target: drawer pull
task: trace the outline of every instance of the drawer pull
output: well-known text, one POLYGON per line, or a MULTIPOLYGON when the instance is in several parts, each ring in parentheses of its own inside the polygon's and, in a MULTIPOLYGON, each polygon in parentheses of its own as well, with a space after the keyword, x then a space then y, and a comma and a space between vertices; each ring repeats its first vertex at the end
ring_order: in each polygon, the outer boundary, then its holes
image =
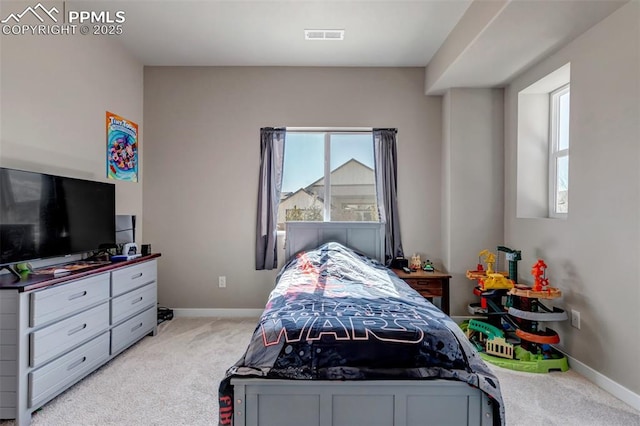
POLYGON ((143 297, 142 296, 136 299, 131 302, 132 305, 138 303, 143 300, 143 297))
POLYGON ((70 336, 86 328, 87 326, 87 324, 85 323, 68 331, 68 336, 70 336))
POLYGON ((132 276, 131 277, 132 280, 139 278, 143 276, 143 273, 141 272, 132 276))
POLYGON ((76 293, 72 295, 71 294, 68 298, 69 301, 76 299, 77 299, 86 295, 87 295, 87 291, 81 291, 83 292, 76 293))
POLYGON ((69 371, 77 367, 87 360, 86 356, 85 356, 80 359, 74 362, 67 367, 67 371, 69 371))
POLYGON ((131 330, 131 332, 133 332, 138 329, 142 327, 143 325, 143 323, 139 323, 138 325, 134 326, 131 330))

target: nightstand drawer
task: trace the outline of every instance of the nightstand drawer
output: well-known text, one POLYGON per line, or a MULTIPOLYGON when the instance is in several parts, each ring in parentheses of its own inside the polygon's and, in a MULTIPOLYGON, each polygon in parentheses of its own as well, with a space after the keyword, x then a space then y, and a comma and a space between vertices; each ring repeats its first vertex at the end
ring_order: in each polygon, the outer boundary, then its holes
POLYGON ((420 293, 424 297, 441 297, 443 293, 442 285, 439 281, 415 279, 405 280, 412 288, 420 293))
POLYGON ((428 290, 416 289, 416 290, 419 294, 425 298, 432 299, 430 298, 437 297, 442 297, 442 291, 438 290, 428 290))

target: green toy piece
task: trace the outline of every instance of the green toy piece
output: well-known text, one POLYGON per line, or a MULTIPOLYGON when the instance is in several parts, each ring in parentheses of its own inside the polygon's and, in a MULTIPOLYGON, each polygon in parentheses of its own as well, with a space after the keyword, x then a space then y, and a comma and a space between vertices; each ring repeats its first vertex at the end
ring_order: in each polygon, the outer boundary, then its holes
POLYGON ((429 260, 427 260, 424 264, 422 269, 425 271, 430 272, 434 272, 435 270, 435 269, 431 261, 429 260))
POLYGON ((554 355, 559 357, 545 359, 543 355, 534 354, 521 348, 519 345, 515 347, 516 359, 507 359, 494 356, 481 352, 479 353, 482 359, 494 365, 513 370, 534 373, 547 373, 551 371, 560 371, 564 372, 569 370, 568 362, 566 357, 554 352, 554 355))
POLYGON ((517 274, 518 274, 517 269, 517 262, 522 260, 521 254, 521 250, 514 250, 504 246, 497 246, 497 251, 499 252, 501 251, 506 253, 506 258, 509 263, 508 270, 509 268, 509 279, 516 283, 518 279, 517 274))
POLYGON ((498 337, 504 337, 504 333, 499 329, 491 325, 475 319, 471 319, 468 324, 468 329, 482 333, 491 339, 498 337))

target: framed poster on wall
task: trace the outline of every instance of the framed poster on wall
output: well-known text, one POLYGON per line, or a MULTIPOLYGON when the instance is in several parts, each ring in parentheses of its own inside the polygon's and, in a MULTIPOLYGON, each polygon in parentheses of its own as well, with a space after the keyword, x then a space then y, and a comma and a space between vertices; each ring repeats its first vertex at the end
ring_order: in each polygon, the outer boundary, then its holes
POLYGON ((112 179, 134 182, 138 182, 138 125, 135 123, 111 112, 106 111, 107 158, 107 178, 112 179))

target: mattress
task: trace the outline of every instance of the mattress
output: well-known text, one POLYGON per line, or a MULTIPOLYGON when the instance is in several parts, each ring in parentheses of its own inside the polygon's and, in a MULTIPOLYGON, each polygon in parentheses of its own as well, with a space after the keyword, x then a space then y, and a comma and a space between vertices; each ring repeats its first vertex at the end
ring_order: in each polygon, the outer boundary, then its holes
POLYGON ((498 381, 456 324, 446 315, 381 264, 338 243, 326 243, 316 249, 302 252, 291 258, 280 272, 245 354, 227 373, 219 388, 220 413, 232 413, 233 389, 229 381, 233 377, 255 377, 297 380, 416 380, 443 379, 461 381, 478 388, 495 400, 495 424, 504 424, 504 410, 498 381))

